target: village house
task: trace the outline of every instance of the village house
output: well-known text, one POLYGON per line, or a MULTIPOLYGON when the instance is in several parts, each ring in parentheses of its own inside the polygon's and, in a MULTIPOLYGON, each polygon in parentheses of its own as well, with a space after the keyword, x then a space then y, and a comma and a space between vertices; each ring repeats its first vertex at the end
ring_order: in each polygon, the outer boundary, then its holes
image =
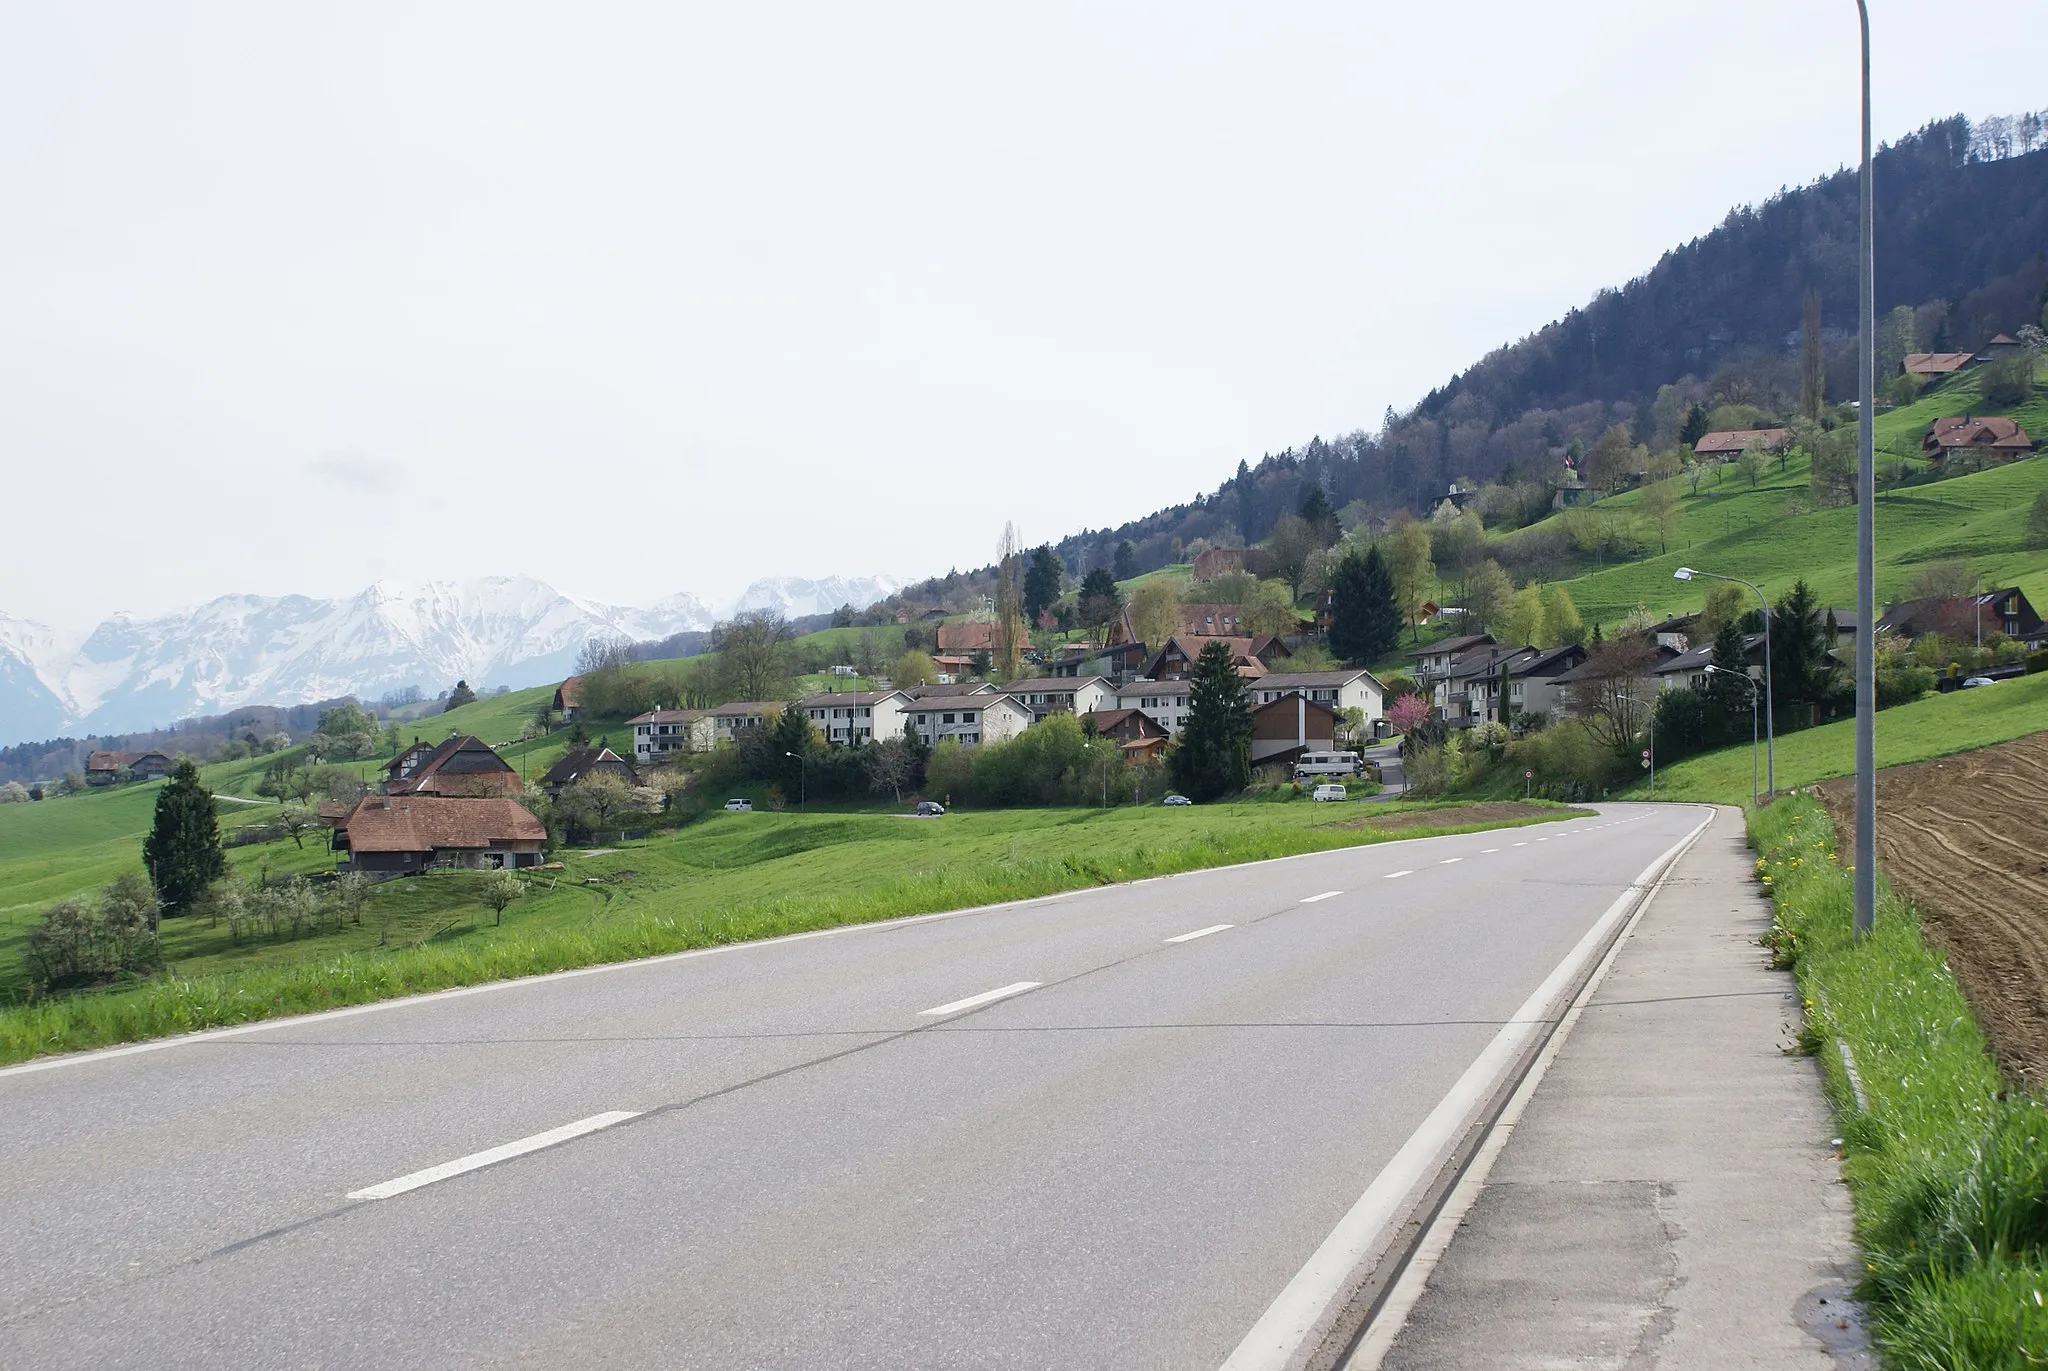
MULTIPOLYGON (((997 648, 997 625, 991 622, 969 621, 938 624, 935 636, 937 652, 970 658, 977 653, 994 653, 997 648)), ((1027 630, 1021 635, 1019 649, 1029 649, 1031 645, 1027 630)))
POLYGON ((1877 631, 1910 639, 1933 633, 1961 640, 1974 640, 2000 634, 2035 651, 2048 644, 2048 627, 2023 593, 2015 586, 1959 597, 1928 597, 1898 602, 1887 608, 1878 621, 1877 631))
POLYGON ((2023 345, 2016 338, 2001 332, 1988 341, 1974 356, 1974 362, 1986 363, 2015 354, 2023 350, 2023 345))
POLYGON ((361 872, 374 878, 408 875, 439 867, 510 868, 539 866, 543 860, 547 834, 539 819, 517 801, 504 798, 454 798, 425 794, 369 795, 357 803, 330 838, 330 849, 347 855, 337 860, 337 870, 361 872))
POLYGON ((1416 681, 1426 689, 1431 683, 1446 675, 1454 661, 1474 648, 1493 645, 1495 641, 1490 634, 1481 633, 1454 636, 1404 654, 1416 661, 1416 681))
POLYGON ((1234 572, 1244 572, 1258 578, 1271 577, 1276 570, 1272 552, 1263 548, 1206 548, 1194 558, 1191 566, 1192 578, 1196 581, 1205 581, 1234 572))
POLYGON ((84 776, 90 786, 105 786, 124 781, 145 781, 159 779, 169 774, 175 765, 174 759, 159 751, 94 751, 89 753, 85 763, 84 776))
POLYGON ((1031 709, 1005 694, 987 693, 914 700, 905 707, 905 715, 925 746, 932 747, 949 738, 964 746, 1009 740, 1019 735, 1035 721, 1031 709))
POLYGON ((1127 642, 1103 647, 1096 647, 1080 644, 1066 645, 1046 667, 1051 676, 1071 678, 1099 676, 1113 683, 1120 684, 1138 675, 1150 653, 1143 643, 1127 642))
POLYGON ((1753 448, 1774 454, 1785 449, 1791 441, 1790 431, 1786 427, 1708 432, 1695 443, 1694 452, 1698 458, 1718 461, 1732 459, 1753 448))
POLYGON ((1360 668, 1350 668, 1327 672, 1279 672, 1266 674, 1248 682, 1247 693, 1255 706, 1271 703, 1293 694, 1302 694, 1311 702, 1325 705, 1334 710, 1358 708, 1367 727, 1385 716, 1386 689, 1370 671, 1360 668))
POLYGON ((1139 710, 1165 729, 1170 737, 1177 736, 1185 722, 1190 705, 1192 686, 1187 680, 1161 680, 1139 679, 1127 683, 1118 689, 1116 708, 1139 710))
MULTIPOLYGON (((1714 660, 1714 645, 1710 642, 1676 655, 1655 665, 1651 670, 1660 690, 1682 688, 1704 691, 1711 685, 1711 679, 1706 669, 1714 660)), ((1754 665, 1761 676, 1765 658, 1764 633, 1744 634, 1743 641, 1745 667, 1754 665)))
POLYGON ((1922 442, 1922 454, 1935 464, 1943 463, 1954 453, 1962 450, 1981 449, 2000 459, 2014 459, 2034 452, 2035 445, 2025 431, 2011 418, 1962 416, 1937 418, 1931 425, 1922 442))
POLYGON ((606 746, 593 748, 572 748, 543 775, 539 784, 541 789, 551 797, 559 797, 563 790, 591 776, 608 774, 630 787, 639 785, 639 777, 633 765, 606 746))
POLYGON ((525 788, 519 774, 492 749, 474 736, 457 734, 430 748, 417 739, 386 766, 385 793, 393 795, 417 794, 456 797, 515 796, 525 788))
POLYGON ((1085 678, 1065 678, 1061 677, 1021 679, 1007 683, 1002 689, 1032 710, 1034 721, 1041 721, 1055 713, 1085 714, 1105 707, 1106 702, 1113 705, 1115 691, 1105 679, 1098 675, 1085 678))
POLYGON ((574 722, 582 715, 581 675, 572 675, 564 680, 557 688, 551 702, 552 709, 558 713, 564 722, 574 722))
POLYGON ((737 701, 719 705, 708 711, 714 743, 736 742, 751 730, 766 727, 779 717, 786 705, 778 701, 737 701))
POLYGON ((1135 762, 1155 760, 1162 756, 1171 735, 1166 728, 1139 709, 1116 707, 1092 711, 1078 716, 1084 731, 1116 741, 1127 760, 1135 762))
POLYGON ((1329 751, 1335 748, 1339 730, 1339 721, 1333 709, 1294 692, 1253 708, 1250 759, 1253 765, 1291 762, 1307 751, 1329 751))
POLYGON ((1967 352, 1919 352, 1906 354, 1901 363, 1901 372, 1925 378, 1944 376, 1960 371, 1972 365, 1976 359, 1974 354, 1967 352))
POLYGON ((1568 645, 1548 649, 1497 644, 1489 640, 1455 657, 1432 681, 1432 700, 1441 717, 1453 727, 1468 727, 1487 722, 1507 722, 1507 716, 1526 713, 1548 715, 1559 711, 1568 674, 1585 663, 1589 655, 1584 646, 1568 645), (1509 681, 1505 711, 1500 696, 1500 679, 1504 670, 1509 681))
POLYGON ((657 709, 635 716, 627 721, 634 733, 633 750, 636 760, 644 765, 672 752, 686 753, 707 751, 715 745, 715 731, 710 711, 657 709))
POLYGON ((1291 655, 1284 643, 1270 633, 1250 637, 1181 635, 1172 636, 1148 662, 1141 675, 1153 681, 1181 679, 1190 674, 1203 649, 1212 641, 1225 643, 1230 652, 1232 661, 1241 674, 1262 675, 1276 662, 1291 655))
POLYGON ((964 695, 1000 693, 994 685, 981 681, 935 683, 910 688, 905 693, 915 700, 957 697, 964 695))
POLYGON ((904 732, 903 711, 913 703, 909 694, 894 689, 853 692, 824 692, 804 697, 799 703, 812 723, 818 727, 829 745, 849 745, 901 736, 904 732))

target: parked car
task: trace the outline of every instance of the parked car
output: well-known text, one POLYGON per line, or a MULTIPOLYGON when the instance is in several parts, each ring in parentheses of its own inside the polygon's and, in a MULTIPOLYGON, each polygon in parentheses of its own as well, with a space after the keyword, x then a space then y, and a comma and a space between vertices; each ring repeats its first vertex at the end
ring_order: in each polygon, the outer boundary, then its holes
POLYGON ((1187 806, 1193 803, 1189 798, 1174 792, 1165 796, 1161 803, 1166 806, 1187 806))
POLYGON ((1996 682, 1991 678, 1983 676, 1973 676, 1963 680, 1961 684, 1962 688, 1974 688, 1994 685, 1996 682))
POLYGON ((1312 799, 1316 801, 1342 801, 1348 799, 1348 793, 1344 785, 1337 783, 1324 783, 1316 786, 1312 793, 1312 799))
POLYGON ((1299 759, 1293 769, 1294 779, 1300 780, 1319 775, 1355 775, 1361 770, 1361 755, 1353 751, 1328 751, 1324 752, 1306 752, 1299 759))
POLYGON ((732 798, 727 800, 723 807, 727 812, 751 812, 753 807, 750 800, 743 798, 732 798))
POLYGON ((935 817, 944 815, 947 811, 944 806, 936 802, 927 800, 921 802, 916 806, 915 813, 916 817, 935 817))

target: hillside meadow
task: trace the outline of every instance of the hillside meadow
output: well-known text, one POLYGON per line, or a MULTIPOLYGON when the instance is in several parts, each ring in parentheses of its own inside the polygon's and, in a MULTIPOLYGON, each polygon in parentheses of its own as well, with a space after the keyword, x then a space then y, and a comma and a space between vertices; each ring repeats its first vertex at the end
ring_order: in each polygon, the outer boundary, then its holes
MULTIPOLYGON (((1878 766, 1887 767, 1956 754, 2048 730, 2048 673, 2037 673, 1974 689, 1934 695, 1877 713, 1875 727, 1878 766)), ((1698 755, 1658 770, 1655 796, 1661 800, 1748 804, 1751 779, 1751 747, 1746 743, 1698 755)), ((1780 791, 1806 786, 1855 772, 1854 718, 1779 735, 1776 744, 1776 778, 1780 791)), ((1648 788, 1646 781, 1625 791, 1626 798, 1645 798, 1648 788)))

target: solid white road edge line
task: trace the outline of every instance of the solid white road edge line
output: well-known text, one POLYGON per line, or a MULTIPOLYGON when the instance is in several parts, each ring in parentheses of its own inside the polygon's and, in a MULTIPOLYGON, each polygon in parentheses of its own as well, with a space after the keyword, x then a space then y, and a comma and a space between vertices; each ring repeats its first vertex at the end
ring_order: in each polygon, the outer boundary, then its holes
POLYGON ((1165 943, 1174 944, 1184 943, 1232 928, 1232 924, 1225 923, 1211 926, 1165 939, 1165 943))
POLYGON ((1332 1304, 1350 1284, 1361 1261, 1384 1246, 1386 1235, 1401 1219, 1412 1191, 1427 1181, 1468 1121, 1544 1023, 1543 1016, 1645 891, 1645 885, 1713 820, 1710 807, 1704 820, 1653 861, 1630 883, 1486 1046, 1370 1184, 1222 1365, 1221 1371, 1279 1371, 1292 1366, 1332 1304))
POLYGON ((1314 903, 1338 896, 1345 892, 1339 890, 1331 890, 1307 897, 1302 898, 1298 903, 1305 904, 1314 903))
POLYGON ((1484 1189, 1491 1170, 1549 1068, 1637 926, 1676 868, 1671 862, 1636 909, 1562 1019, 1422 1239, 1399 1278, 1350 1355, 1337 1371, 1379 1371, 1457 1231, 1484 1189))
POLYGON ((506 1144, 348 1193, 347 1198, 355 1200, 381 1200, 570 1140, 637 1117, 639 1111, 608 1111, 506 1144))
POLYGON ((935 1007, 920 1011, 921 1016, 942 1016, 973 1008, 1039 987, 1042 982, 1018 982, 935 1007))

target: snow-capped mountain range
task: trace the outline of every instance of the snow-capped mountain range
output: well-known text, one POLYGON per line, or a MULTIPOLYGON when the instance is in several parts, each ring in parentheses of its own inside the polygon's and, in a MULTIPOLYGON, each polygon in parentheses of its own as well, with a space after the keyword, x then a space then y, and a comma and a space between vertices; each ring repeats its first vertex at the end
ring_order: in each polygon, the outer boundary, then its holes
POLYGON ((476 688, 535 685, 567 674, 586 641, 600 636, 647 640, 711 628, 716 620, 743 610, 774 609, 792 617, 829 612, 843 603, 865 608, 901 586, 893 577, 757 580, 733 603, 715 609, 685 591, 644 609, 608 605, 567 595, 524 576, 416 583, 381 581, 343 599, 225 595, 193 609, 151 618, 116 614, 81 637, 0 612, 0 744, 154 728, 176 719, 254 703, 288 705, 352 694, 369 700, 410 684, 432 696, 462 678, 476 688))

